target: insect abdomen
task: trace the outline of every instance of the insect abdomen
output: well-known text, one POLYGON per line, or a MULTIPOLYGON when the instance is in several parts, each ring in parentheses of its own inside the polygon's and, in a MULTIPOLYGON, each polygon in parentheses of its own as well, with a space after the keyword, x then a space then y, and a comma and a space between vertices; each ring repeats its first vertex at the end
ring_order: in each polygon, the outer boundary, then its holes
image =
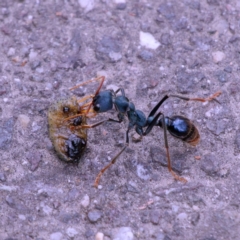
POLYGON ((165 120, 167 128, 171 135, 188 143, 193 146, 196 146, 198 143, 200 139, 200 136, 198 130, 194 124, 188 119, 184 117, 180 116, 174 116, 170 118, 166 116, 165 120))

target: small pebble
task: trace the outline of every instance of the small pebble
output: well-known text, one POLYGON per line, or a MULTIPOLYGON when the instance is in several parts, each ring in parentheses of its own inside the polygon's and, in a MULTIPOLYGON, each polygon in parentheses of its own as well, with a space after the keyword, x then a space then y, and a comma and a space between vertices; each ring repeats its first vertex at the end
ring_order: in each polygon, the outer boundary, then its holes
POLYGON ((102 232, 98 232, 95 236, 95 240, 103 240, 104 238, 104 234, 102 232))
POLYGON ((50 239, 53 240, 62 240, 63 238, 63 234, 60 232, 54 232, 56 233, 53 233, 50 235, 50 239))
POLYGON ((78 0, 79 3, 82 8, 84 8, 84 12, 86 13, 94 9, 95 2, 93 1, 95 0, 78 0))
POLYGON ((140 31, 140 45, 147 48, 155 50, 156 49, 160 46, 160 44, 154 37, 151 33, 145 32, 140 31))
POLYGON ((84 195, 84 196, 81 201, 82 202, 80 202, 82 206, 86 208, 87 207, 88 207, 90 203, 90 199, 88 195, 84 195))
POLYGON ((9 57, 11 57, 15 55, 15 49, 11 47, 12 48, 9 48, 7 55, 9 57))
POLYGON ((115 231, 114 232, 112 239, 115 240, 132 240, 134 239, 134 235, 131 228, 129 227, 121 227, 115 231))
POLYGON ((1 182, 5 182, 6 180, 6 175, 4 173, 0 172, 0 180, 1 182))
POLYGON ((235 139, 235 143, 238 151, 240 151, 240 131, 239 129, 236 133, 235 139))
POLYGON ((187 220, 188 215, 186 214, 188 213, 181 213, 177 215, 177 219, 180 221, 183 221, 187 220))
POLYGON ((141 51, 138 55, 138 57, 145 61, 149 61, 153 59, 153 53, 147 50, 145 50, 141 51))
POLYGON ((74 228, 68 227, 70 228, 67 228, 66 232, 67 234, 70 238, 74 238, 78 233, 78 231, 74 228))
POLYGON ((100 211, 96 210, 91 210, 93 211, 89 211, 88 216, 89 221, 92 223, 94 223, 101 219, 102 215, 102 213, 100 211))
POLYGON ((21 114, 18 116, 18 121, 23 129, 25 130, 27 128, 30 121, 30 119, 27 115, 21 114))
POLYGON ((218 63, 222 61, 225 57, 225 54, 224 53, 220 51, 215 51, 217 52, 213 52, 212 55, 214 63, 218 63))

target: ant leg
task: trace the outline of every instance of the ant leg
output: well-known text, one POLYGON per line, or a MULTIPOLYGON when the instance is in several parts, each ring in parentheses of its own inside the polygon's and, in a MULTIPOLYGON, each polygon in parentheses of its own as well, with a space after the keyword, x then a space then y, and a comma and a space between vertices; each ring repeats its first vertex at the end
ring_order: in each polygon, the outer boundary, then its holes
POLYGON ((120 88, 116 90, 115 93, 116 94, 120 91, 121 91, 121 95, 125 97, 125 92, 123 88, 120 88))
POLYGON ((79 103, 83 102, 89 99, 89 98, 93 98, 95 96, 93 95, 88 95, 76 101, 79 103))
POLYGON ((169 95, 169 97, 175 97, 179 98, 183 100, 190 101, 197 101, 204 102, 211 101, 213 100, 218 102, 219 103, 217 99, 216 99, 220 94, 221 96, 221 91, 219 91, 217 92, 211 96, 207 98, 193 98, 185 97, 177 95, 169 95))
POLYGON ((168 142, 167 137, 167 127, 166 127, 164 114, 160 114, 164 117, 162 117, 162 122, 164 133, 164 138, 166 151, 168 164, 168 169, 171 174, 172 174, 175 179, 184 183, 188 182, 187 181, 185 178, 181 177, 175 173, 172 169, 170 157, 169 150, 168 142))
POLYGON ((156 126, 157 121, 161 115, 163 115, 160 111, 153 119, 151 122, 147 123, 146 127, 148 128, 143 132, 143 136, 145 136, 149 133, 150 133, 153 127, 156 126))
POLYGON ((156 105, 151 111, 148 116, 147 119, 148 123, 152 121, 153 117, 162 104, 169 98, 171 97, 175 97, 186 101, 196 101, 205 102, 214 100, 218 102, 219 103, 216 99, 221 93, 221 91, 219 91, 217 92, 211 96, 207 98, 191 98, 178 95, 165 95, 156 105))
MULTIPOLYGON (((98 79, 101 81, 99 86, 96 91, 94 95, 95 96, 99 93, 100 89, 101 89, 105 79, 105 76, 102 76, 97 78, 98 79)), ((86 114, 88 114, 88 111, 89 113, 91 107, 93 103, 93 102, 92 100, 89 106, 86 111, 86 114)))
POLYGON ((117 120, 109 118, 104 120, 103 120, 91 125, 82 125, 78 127, 83 128, 93 128, 98 126, 108 121, 120 123, 122 122, 119 120, 117 120))
MULTIPOLYGON (((90 80, 77 85, 69 89, 72 90, 73 90, 79 87, 89 83, 92 82, 96 81, 100 81, 100 84, 95 93, 93 96, 96 96, 99 92, 102 87, 103 83, 105 79, 105 76, 101 76, 90 80)), ((86 114, 88 114, 88 112, 89 112, 92 105, 92 100, 88 107, 86 111, 86 114)), ((89 98, 91 97, 87 96, 84 98, 82 99, 84 100, 80 100, 80 102, 88 99, 89 98)), ((92 97, 91 94, 90 96, 92 97)))
MULTIPOLYGON (((77 114, 64 119, 63 121, 66 122, 77 117, 81 116, 85 116, 89 118, 91 117, 95 117, 97 114, 93 112, 93 115, 91 116, 86 116, 86 114, 83 110, 83 113, 77 114)), ((92 112, 91 110, 90 112, 92 112)))
POLYGON ((129 128, 126 133, 126 141, 125 145, 121 150, 111 161, 111 162, 102 169, 101 170, 97 176, 94 183, 94 187, 98 187, 100 179, 103 174, 109 167, 115 163, 117 159, 128 146, 129 144, 129 138, 128 134, 129 132, 129 128))
POLYGON ((69 90, 73 90, 80 87, 81 86, 82 86, 95 81, 101 81, 100 86, 97 88, 100 90, 102 86, 105 79, 105 76, 102 76, 92 79, 89 80, 75 86, 69 89, 69 90))

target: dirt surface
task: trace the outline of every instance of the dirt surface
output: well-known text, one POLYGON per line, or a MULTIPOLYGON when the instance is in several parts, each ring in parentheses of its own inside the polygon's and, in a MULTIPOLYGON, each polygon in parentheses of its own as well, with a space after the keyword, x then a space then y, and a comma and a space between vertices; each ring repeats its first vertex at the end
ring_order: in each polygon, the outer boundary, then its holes
MULTIPOLYGON (((197 239, 202 240, 239 239, 240 231, 240 164, 239 159, 240 143, 239 116, 240 86, 239 82, 240 16, 240 5, 238 0, 171 1, 157 0, 128 1, 66 0, 0 0, 0 165, 0 239, 7 240, 35 239, 40 240, 89 239, 120 240, 147 239, 168 240, 197 239), (133 129, 130 134, 131 144, 114 165, 103 176, 97 189, 93 187, 94 180, 100 170, 114 157, 124 144, 128 121, 121 123, 107 123, 88 131, 88 145, 78 167, 61 161, 56 154, 48 134, 47 112, 50 105, 74 95, 78 98, 94 93, 98 84, 92 83, 71 92, 69 87, 100 75, 107 76, 103 89, 123 87, 129 100, 147 115, 155 104, 166 94, 178 94, 195 97, 207 97, 218 91, 223 91, 216 101, 204 103, 170 99, 160 109, 167 116, 182 115, 192 120, 199 130, 201 137, 200 143, 194 148, 168 134, 170 153, 174 169, 189 182, 185 184, 175 181, 166 167, 166 155, 162 128, 157 127, 141 141, 133 129)), ((117 118, 117 111, 113 110, 88 120, 91 124, 107 117, 117 118)))

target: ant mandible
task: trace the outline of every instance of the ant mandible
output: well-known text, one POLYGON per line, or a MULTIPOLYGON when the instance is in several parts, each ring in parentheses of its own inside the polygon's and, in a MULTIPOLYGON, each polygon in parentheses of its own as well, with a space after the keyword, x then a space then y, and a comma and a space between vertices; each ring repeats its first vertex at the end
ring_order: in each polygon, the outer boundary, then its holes
POLYGON ((85 100, 92 98, 91 102, 84 105, 84 107, 88 106, 86 112, 87 115, 91 111, 95 116, 96 114, 106 112, 110 110, 114 107, 118 113, 118 120, 110 118, 101 121, 93 125, 87 125, 86 128, 91 128, 99 125, 107 121, 119 122, 120 123, 124 120, 124 116, 127 116, 128 120, 128 127, 126 133, 126 141, 124 146, 114 158, 100 171, 95 180, 94 185, 96 187, 98 186, 101 176, 109 167, 115 163, 117 159, 129 145, 129 131, 135 127, 135 131, 142 137, 147 135, 150 133, 154 126, 158 126, 164 129, 164 141, 166 150, 168 169, 175 179, 185 183, 186 179, 178 175, 172 170, 167 137, 167 131, 173 136, 186 142, 193 146, 197 145, 200 139, 200 136, 197 128, 187 117, 179 116, 165 117, 161 111, 157 112, 161 105, 169 98, 178 98, 187 101, 194 101, 205 102, 214 100, 218 102, 216 99, 221 93, 220 91, 207 98, 191 98, 178 95, 165 95, 149 113, 148 118, 141 110, 137 110, 134 105, 125 95, 124 89, 120 87, 117 91, 107 90, 100 91, 102 87, 105 77, 101 76, 78 85, 70 89, 72 90, 93 81, 100 81, 100 84, 94 95, 86 96, 85 100), (116 95, 119 91, 122 95, 116 95))

